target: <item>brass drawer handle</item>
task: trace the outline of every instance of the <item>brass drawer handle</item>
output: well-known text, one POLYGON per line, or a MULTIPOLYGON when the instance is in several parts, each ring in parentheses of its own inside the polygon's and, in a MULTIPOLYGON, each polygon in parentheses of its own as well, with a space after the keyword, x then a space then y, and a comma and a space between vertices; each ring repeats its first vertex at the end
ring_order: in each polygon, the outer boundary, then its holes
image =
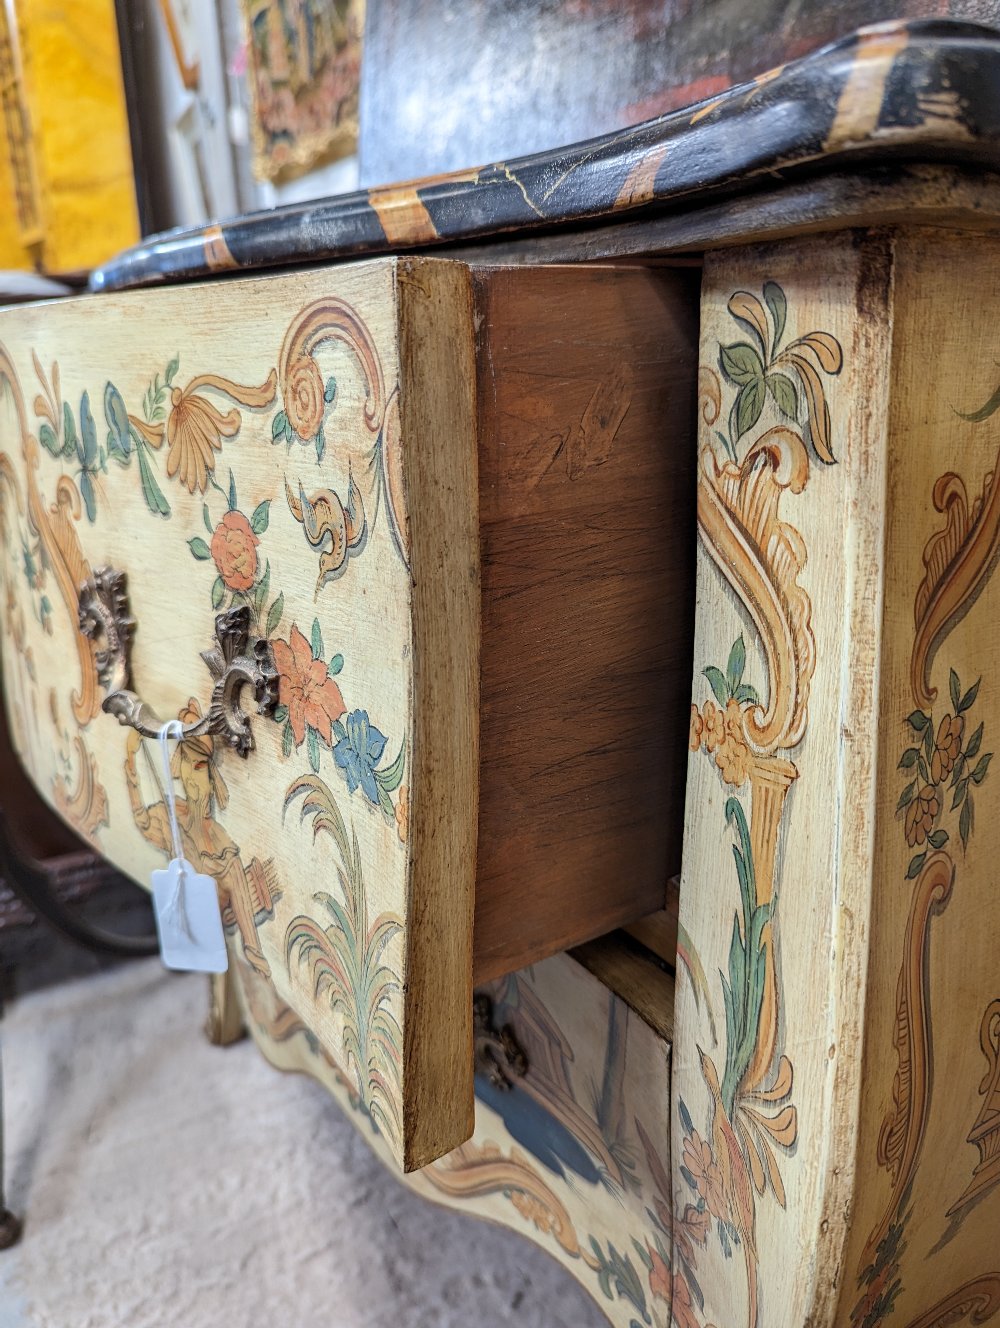
MULTIPOLYGON (((259 713, 271 718, 277 705, 279 679, 269 641, 250 635, 250 610, 244 605, 216 616, 217 645, 201 654, 215 681, 209 706, 203 718, 184 726, 184 739, 208 733, 221 738, 245 758, 254 745, 249 719, 239 703, 243 687, 251 686, 259 713)), ((79 626, 86 638, 105 643, 94 651, 98 679, 107 692, 102 709, 118 718, 120 724, 134 728, 145 737, 158 737, 163 722, 131 689, 130 646, 136 624, 129 612, 125 573, 111 568, 100 568, 84 583, 79 592, 79 626)))

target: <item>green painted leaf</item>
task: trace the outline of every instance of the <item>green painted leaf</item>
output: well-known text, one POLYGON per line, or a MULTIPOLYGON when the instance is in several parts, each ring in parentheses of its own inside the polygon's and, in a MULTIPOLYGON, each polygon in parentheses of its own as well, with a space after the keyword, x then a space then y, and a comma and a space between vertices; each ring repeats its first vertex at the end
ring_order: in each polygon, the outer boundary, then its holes
POLYGON ((949 686, 952 705, 955 712, 958 712, 960 701, 960 683, 957 675, 954 669, 951 669, 949 675, 949 686))
POLYGON ((716 666, 709 666, 701 671, 709 683, 719 705, 724 707, 730 698, 730 691, 726 678, 716 666))
POLYGON ((760 354, 754 346, 745 342, 737 342, 720 348, 720 365, 725 375, 734 383, 741 386, 763 379, 764 367, 760 354))
POLYGON ((74 416, 68 402, 63 402, 63 431, 64 441, 62 451, 63 457, 69 457, 76 453, 78 446, 74 416))
POLYGON ((272 421, 272 441, 277 441, 285 435, 286 427, 288 422, 286 412, 282 410, 276 413, 272 421))
POLYGON ((957 708, 959 713, 963 713, 970 708, 975 701, 981 682, 981 677, 969 690, 962 699, 957 708))
POLYGON ((329 664, 328 671, 330 677, 336 677, 342 670, 344 666, 344 658, 342 654, 338 653, 331 657, 329 664))
POLYGON ((916 764, 919 756, 919 748, 912 747, 905 750, 901 757, 897 768, 904 769, 910 769, 916 764))
POLYGON ((290 724, 286 722, 282 732, 282 750, 285 757, 289 756, 293 748, 294 736, 290 724))
POLYGON ((736 423, 735 436, 737 440, 755 426, 761 414, 766 396, 766 389, 762 379, 757 379, 742 388, 735 403, 736 423))
POLYGON ((955 412, 959 417, 971 422, 979 422, 986 419, 1000 407, 1000 385, 984 405, 977 410, 967 414, 956 410, 955 412))
POLYGON ((89 520, 93 523, 96 518, 96 499, 93 480, 90 471, 84 470, 80 477, 80 490, 89 520))
POLYGON ((193 537, 187 542, 193 556, 199 560, 208 560, 212 557, 209 547, 201 537, 193 537))
POLYGON ((167 366, 164 377, 166 385, 171 385, 172 381, 178 370, 179 366, 179 354, 173 357, 167 366))
POLYGON ((929 784, 931 782, 928 768, 923 756, 919 756, 917 764, 919 772, 924 782, 929 784))
POLYGON ((225 588, 223 580, 221 576, 217 576, 213 584, 211 594, 211 600, 213 609, 219 609, 224 599, 225 588))
POLYGON ((288 718, 288 707, 285 705, 278 705, 275 709, 273 716, 275 722, 282 724, 286 722, 288 718))
POLYGON ((307 726, 307 745, 308 757, 310 766, 314 773, 318 773, 320 766, 320 753, 319 738, 316 729, 311 726, 307 726))
POLYGON ((324 430, 321 427, 315 438, 316 454, 317 462, 321 462, 325 454, 326 442, 324 430))
POLYGON ((925 851, 913 857, 910 862, 907 870, 906 879, 914 879, 919 873, 922 868, 927 855, 925 851))
POLYGON ((690 1135, 694 1133, 694 1125, 689 1111, 683 1098, 678 1098, 678 1110, 685 1135, 690 1135))
POLYGON ((728 659, 726 675, 730 693, 734 694, 741 681, 746 661, 746 652, 744 639, 742 633, 734 642, 728 659))
POLYGON ((923 744, 927 761, 932 761, 935 746, 934 731, 932 723, 925 729, 923 744))
POLYGON ((774 324, 774 334, 771 353, 773 357, 777 350, 785 329, 787 314, 787 301, 782 288, 779 284, 773 281, 767 281, 763 287, 764 300, 771 314, 774 324))
POLYGON ((251 518, 251 529, 258 535, 262 534, 267 530, 269 522, 269 509, 271 500, 269 499, 261 502, 255 509, 251 518))
POLYGON ((398 755, 391 765, 383 770, 376 772, 376 780, 379 786, 390 792, 395 790, 401 782, 405 763, 405 740, 401 745, 398 755))
POLYGON ((928 843, 935 849, 940 849, 948 842, 949 836, 946 830, 939 828, 931 833, 928 837, 928 843))
POLYGON ((88 469, 93 469, 96 461, 98 448, 97 441, 96 429, 90 405, 88 392, 84 391, 81 398, 80 409, 80 429, 82 446, 78 449, 84 466, 88 469))
POLYGON ((108 451, 124 460, 128 460, 131 450, 131 433, 127 410, 123 399, 117 388, 109 381, 105 385, 104 400, 105 419, 108 425, 108 451))
POLYGON ((956 809, 966 796, 969 781, 967 778, 958 782, 954 787, 953 800, 951 806, 952 811, 956 809))
POLYGON ((228 504, 230 512, 238 508, 237 492, 234 472, 230 468, 229 477, 228 504))
POLYGON ((634 1237, 632 1237, 632 1243, 637 1255, 649 1272, 653 1270, 653 1260, 648 1250, 634 1237))
POLYGON ((993 753, 986 753, 979 761, 975 769, 971 775, 972 782, 977 785, 981 784, 985 777, 992 758, 993 753))
POLYGON ((155 514, 166 517, 170 516, 170 507, 159 487, 143 446, 137 444, 136 453, 139 462, 140 476, 144 496, 148 509, 155 514))
POLYGON ((752 685, 745 684, 741 684, 734 693, 735 699, 741 704, 746 704, 759 705, 760 703, 758 694, 752 685))
POLYGON ((972 826, 972 801, 971 797, 967 797, 962 807, 959 828, 963 849, 967 849, 968 841, 972 826))
POLYGON ((395 818, 393 803, 388 793, 380 781, 376 780, 376 787, 379 804, 384 814, 390 819, 394 820, 395 818))
POLYGON ((286 416, 284 427, 284 433, 285 441, 290 445, 292 444, 295 438, 294 432, 286 416))
POLYGON ((982 739, 984 726, 981 722, 969 740, 965 749, 964 756, 968 759, 974 758, 978 753, 982 739))
POLYGON ((912 801, 915 791, 917 781, 913 781, 905 787, 900 796, 896 809, 897 813, 905 808, 912 801))
POLYGON ((336 381, 334 377, 330 376, 327 381, 324 392, 324 399, 327 404, 331 403, 334 399, 337 389, 336 381))
POLYGON ((205 526, 209 536, 214 536, 215 530, 211 520, 207 503, 203 503, 203 518, 205 526))
POLYGON ((778 372, 767 375, 765 382, 779 409, 785 415, 794 420, 798 420, 799 408, 798 392, 795 385, 787 375, 778 372))
POLYGON ((322 632, 318 618, 314 618, 311 631, 311 644, 312 654, 314 659, 323 659, 324 651, 322 632))
POLYGON ((914 730, 918 733, 922 733, 930 722, 930 717, 919 709, 914 711, 907 717, 907 721, 914 730))
POLYGON ((52 456, 60 456, 62 449, 55 433, 49 423, 45 422, 40 425, 38 437, 40 443, 52 456))
POLYGON ((284 603, 284 599, 283 592, 280 592, 276 600, 272 603, 267 617, 266 628, 266 634, 269 638, 277 627, 281 619, 284 603))

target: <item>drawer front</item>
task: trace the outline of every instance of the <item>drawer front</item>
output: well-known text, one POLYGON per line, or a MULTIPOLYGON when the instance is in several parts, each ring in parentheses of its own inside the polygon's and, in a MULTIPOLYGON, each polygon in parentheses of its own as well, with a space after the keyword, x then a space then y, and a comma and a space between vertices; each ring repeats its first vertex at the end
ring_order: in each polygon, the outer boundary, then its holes
POLYGON ((401 1166, 419 1167, 467 1138, 472 1126, 471 952, 477 789, 479 579, 472 333, 467 270, 449 262, 383 260, 325 271, 61 302, 0 312, 0 495, 2 499, 4 688, 16 747, 40 792, 102 853, 144 885, 172 854, 160 748, 102 711, 102 635, 85 636, 77 618, 80 587, 104 566, 124 572, 132 632, 130 686, 157 717, 192 724, 207 715, 215 675, 200 656, 216 645, 216 617, 236 608, 277 675, 277 709, 259 716, 243 688, 253 747, 245 757, 210 732, 177 743, 170 766, 185 855, 218 883, 230 945, 291 1006, 348 1079, 401 1166))

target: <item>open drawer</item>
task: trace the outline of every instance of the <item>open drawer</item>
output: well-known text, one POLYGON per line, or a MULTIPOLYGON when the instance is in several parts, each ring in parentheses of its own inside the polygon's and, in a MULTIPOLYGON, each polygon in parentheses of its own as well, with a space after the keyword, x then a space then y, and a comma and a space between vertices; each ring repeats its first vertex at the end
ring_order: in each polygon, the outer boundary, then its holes
POLYGON ((622 268, 476 269, 452 261, 383 259, 331 269, 61 302, 0 311, 0 493, 2 497, 4 689, 15 743, 31 778, 62 815, 123 870, 145 885, 171 853, 160 752, 140 734, 175 716, 190 727, 171 763, 186 857, 217 880, 234 961, 266 979, 343 1071, 404 1170, 421 1166, 467 1139, 473 1124, 472 987, 660 908, 680 841, 693 588, 693 450, 697 299, 695 274, 622 268))

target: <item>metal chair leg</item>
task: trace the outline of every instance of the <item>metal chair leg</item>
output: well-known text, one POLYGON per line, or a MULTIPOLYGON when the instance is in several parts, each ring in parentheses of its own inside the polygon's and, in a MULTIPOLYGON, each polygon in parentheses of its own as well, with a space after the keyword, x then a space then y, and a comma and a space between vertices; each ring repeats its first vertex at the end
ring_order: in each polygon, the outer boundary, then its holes
POLYGON ((0 1045, 0 1251, 16 1244, 20 1238, 22 1230, 21 1221, 6 1207, 4 1183, 4 1128, 2 1066, 2 1045, 0 1045))

